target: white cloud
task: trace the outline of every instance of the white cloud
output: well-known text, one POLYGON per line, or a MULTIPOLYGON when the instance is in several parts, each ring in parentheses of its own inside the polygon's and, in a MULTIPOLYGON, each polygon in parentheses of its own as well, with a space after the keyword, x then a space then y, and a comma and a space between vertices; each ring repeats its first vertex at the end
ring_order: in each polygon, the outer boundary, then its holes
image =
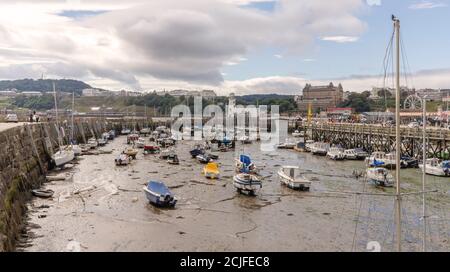
POLYGON ((307 58, 302 60, 305 62, 314 62, 317 60, 312 58, 311 58, 307 58))
POLYGON ((302 52, 314 42, 317 37, 356 37, 365 30, 365 24, 354 15, 364 6, 362 0, 346 0, 327 2, 311 0, 279 0, 274 12, 269 13, 239 7, 254 1, 236 0, 157 0, 149 1, 139 0, 123 1, 117 0, 103 1, 97 0, 87 1, 31 0, 1 1, 0 16, 0 78, 21 78, 25 76, 40 77, 43 72, 48 77, 79 77, 83 80, 102 82, 117 89, 127 86, 147 88, 142 82, 158 79, 161 84, 177 82, 182 86, 197 85, 221 86, 224 81, 221 69, 226 65, 232 65, 246 60, 244 56, 251 50, 272 46, 280 48, 291 54, 302 52), (81 19, 58 15, 67 10, 74 11, 105 11, 100 14, 81 19))
POLYGON ((441 2, 429 1, 422 1, 413 4, 409 6, 409 8, 414 10, 425 9, 429 9, 445 7, 448 5, 446 4, 441 2))
POLYGON ((381 6, 381 0, 366 0, 367 4, 370 6, 381 6))
POLYGON ((279 54, 275 54, 274 57, 279 59, 283 58, 283 56, 279 54))
POLYGON ((345 43, 354 42, 358 41, 359 38, 354 36, 325 36, 327 37, 322 37, 321 40, 326 41, 330 41, 340 43, 345 43))

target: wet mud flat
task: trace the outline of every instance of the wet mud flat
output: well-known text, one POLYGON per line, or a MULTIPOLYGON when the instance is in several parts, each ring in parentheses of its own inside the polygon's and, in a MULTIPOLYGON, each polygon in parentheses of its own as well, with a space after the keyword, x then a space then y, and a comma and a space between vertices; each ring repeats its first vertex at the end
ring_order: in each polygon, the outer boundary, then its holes
MULTIPOLYGON (((83 156, 73 168, 61 172, 68 177, 63 181, 53 181, 45 184, 45 188, 55 190, 55 195, 50 199, 34 198, 28 206, 27 229, 19 242, 18 251, 367 251, 367 242, 379 241, 382 251, 395 251, 394 201, 393 197, 339 193, 344 191, 349 192, 394 193, 394 188, 382 189, 373 187, 352 176, 352 170, 365 170, 364 162, 346 161, 332 161, 326 158, 288 150, 276 150, 272 152, 262 152, 258 143, 236 147, 235 151, 218 153, 221 173, 220 180, 208 180, 200 174, 204 166, 190 157, 189 150, 195 145, 193 141, 178 142, 175 148, 180 160, 180 165, 170 165, 156 155, 142 155, 142 149, 131 165, 119 167, 114 165, 114 159, 126 145, 126 137, 118 137, 101 150, 112 150, 111 154, 83 156), (234 161, 241 152, 250 154, 264 177, 262 189, 253 197, 238 194, 233 186, 234 161), (164 181, 178 197, 176 209, 160 209, 149 204, 142 189, 149 180, 164 181), (298 165, 313 182, 310 192, 293 191, 281 185, 276 174, 281 165, 298 165)), ((428 176, 428 189, 438 189, 437 193, 427 195, 428 209, 430 216, 428 220, 428 251, 450 251, 450 180, 428 176)), ((422 239, 421 196, 414 195, 403 198, 403 250, 408 251, 420 251, 422 239)), ((421 175, 418 169, 402 170, 402 191, 416 191, 421 189, 421 175)))

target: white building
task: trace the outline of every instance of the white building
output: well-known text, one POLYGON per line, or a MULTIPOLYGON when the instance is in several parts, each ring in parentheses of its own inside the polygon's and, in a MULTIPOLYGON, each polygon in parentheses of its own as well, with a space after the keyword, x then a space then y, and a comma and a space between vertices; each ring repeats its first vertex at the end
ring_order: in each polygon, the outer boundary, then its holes
POLYGON ((21 92, 20 94, 25 96, 30 97, 42 96, 42 92, 31 91, 27 91, 25 92, 21 92))
POLYGON ((104 96, 104 93, 97 89, 90 88, 88 89, 83 89, 82 92, 82 96, 94 97, 95 96, 104 96))

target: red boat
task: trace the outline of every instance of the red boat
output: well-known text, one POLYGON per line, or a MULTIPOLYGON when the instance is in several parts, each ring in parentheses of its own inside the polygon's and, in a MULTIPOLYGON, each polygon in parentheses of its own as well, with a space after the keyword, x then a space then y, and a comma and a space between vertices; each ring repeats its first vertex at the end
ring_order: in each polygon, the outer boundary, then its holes
POLYGON ((160 150, 159 146, 147 145, 145 145, 144 148, 144 154, 152 154, 159 153, 160 151, 160 150))

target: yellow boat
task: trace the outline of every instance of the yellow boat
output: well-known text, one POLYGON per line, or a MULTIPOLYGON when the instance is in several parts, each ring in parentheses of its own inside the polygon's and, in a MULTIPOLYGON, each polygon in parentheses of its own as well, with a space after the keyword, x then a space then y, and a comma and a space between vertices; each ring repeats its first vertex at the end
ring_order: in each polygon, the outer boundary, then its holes
POLYGON ((131 147, 127 147, 123 152, 125 154, 133 158, 134 159, 136 159, 136 156, 138 152, 139 151, 131 147))
POLYGON ((206 178, 217 179, 219 178, 220 173, 218 164, 215 162, 210 162, 205 166, 203 170, 203 174, 204 174, 206 178))

